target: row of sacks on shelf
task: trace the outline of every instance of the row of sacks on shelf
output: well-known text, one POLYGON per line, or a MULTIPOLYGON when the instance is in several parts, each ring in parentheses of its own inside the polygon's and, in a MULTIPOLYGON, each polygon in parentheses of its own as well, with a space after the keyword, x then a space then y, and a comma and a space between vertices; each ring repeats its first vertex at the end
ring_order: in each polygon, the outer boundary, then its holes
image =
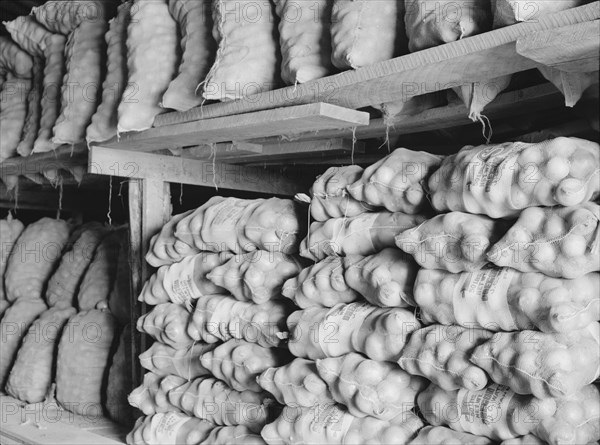
MULTIPOLYGON (((554 2, 538 1, 532 11, 524 11, 522 6, 505 0, 463 2, 412 0, 335 0, 293 1, 215 0, 209 2, 190 0, 132 0, 119 5, 112 1, 89 0, 75 2, 56 0, 34 8, 31 14, 4 24, 12 39, 0 38, 0 71, 2 82, 2 146, 0 160, 19 155, 50 151, 62 144, 105 141, 122 132, 143 130, 151 127, 157 115, 169 109, 184 111, 201 105, 207 100, 230 100, 276 88, 284 84, 294 85, 323 77, 343 70, 363 67, 411 52, 454 41, 517 22, 537 20, 542 16, 584 4, 585 0, 554 2)), ((484 106, 509 85, 510 75, 493 79, 487 79, 454 88, 469 109, 471 118, 480 120, 484 106)), ((539 69, 567 95, 567 105, 573 105, 595 78, 587 73, 579 74, 564 87, 565 74, 548 67, 539 69)), ((399 102, 372 105, 382 109, 387 116, 401 113, 406 104, 399 102)), ((440 105, 438 99, 426 100, 418 108, 440 105)))
POLYGON ((126 400, 131 387, 131 331, 127 243, 123 228, 106 227, 99 223, 77 224, 58 219, 43 218, 26 226, 10 216, 0 221, 2 239, 0 307, 1 311, 0 384, 3 391, 26 404, 55 403, 67 410, 96 420, 104 416, 125 424, 132 423, 133 413, 126 400))

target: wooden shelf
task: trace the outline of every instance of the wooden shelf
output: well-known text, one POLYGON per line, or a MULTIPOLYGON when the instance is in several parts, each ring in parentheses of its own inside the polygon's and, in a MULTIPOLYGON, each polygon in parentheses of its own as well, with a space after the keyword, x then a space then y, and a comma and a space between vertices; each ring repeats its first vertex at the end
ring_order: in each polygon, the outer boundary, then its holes
POLYGON ((22 444, 32 444, 53 445, 57 444, 70 445, 120 445, 125 443, 125 437, 127 429, 103 418, 79 416, 59 408, 56 403, 42 403, 27 405, 9 396, 0 394, 0 401, 2 416, 0 420, 0 441, 3 445, 22 444))

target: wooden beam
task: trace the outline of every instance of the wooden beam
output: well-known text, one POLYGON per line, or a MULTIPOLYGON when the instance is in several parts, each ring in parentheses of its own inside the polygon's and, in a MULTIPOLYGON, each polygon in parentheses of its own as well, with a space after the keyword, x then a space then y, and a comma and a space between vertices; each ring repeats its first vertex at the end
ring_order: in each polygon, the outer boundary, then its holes
POLYGON ((179 155, 180 155, 186 158, 201 159, 208 159, 214 157, 219 160, 238 157, 238 156, 253 155, 261 154, 264 151, 262 145, 245 142, 233 142, 231 143, 222 143, 207 145, 200 145, 195 147, 191 147, 179 150, 179 153, 173 153, 179 155))
MULTIPOLYGON (((474 123, 468 116, 468 110, 463 103, 453 103, 446 106, 429 109, 412 116, 403 115, 389 121, 380 118, 372 120, 367 127, 357 127, 354 135, 359 140, 385 137, 386 133, 400 135, 431 131, 467 125, 482 125, 478 122, 474 123)), ((564 107, 564 98, 558 89, 550 83, 545 83, 520 90, 516 90, 500 94, 495 100, 486 106, 484 113, 491 120, 534 113, 538 111, 564 107)), ((321 131, 318 136, 324 138, 352 138, 352 130, 348 129, 321 131)), ((265 145, 279 142, 281 138, 265 138, 253 140, 251 142, 265 145)), ((314 133, 299 134, 298 139, 302 140, 314 138, 314 133)))
POLYGON ((325 156, 342 155, 346 154, 350 157, 353 153, 358 154, 364 153, 365 149, 364 143, 360 142, 354 142, 350 139, 341 139, 336 139, 311 140, 295 141, 279 141, 275 143, 261 146, 262 148, 261 153, 256 153, 240 155, 231 154, 227 153, 223 154, 217 154, 216 160, 234 164, 260 163, 264 162, 268 164, 280 164, 292 160, 300 158, 317 158, 325 156))
POLYGON ((54 151, 44 153, 34 154, 27 157, 18 157, 7 159, 0 163, 0 177, 15 175, 19 176, 40 173, 50 170, 67 170, 73 167, 86 165, 88 150, 86 144, 80 144, 72 146, 63 145, 54 151))
POLYGON ((367 125, 369 121, 369 113, 362 112, 324 103, 314 103, 293 107, 274 109, 234 116, 228 116, 155 128, 136 133, 126 133, 118 138, 101 144, 105 147, 144 151, 155 151, 160 149, 195 146, 199 144, 205 144, 234 141, 241 141, 261 137, 280 135, 292 135, 303 132, 317 132, 323 130, 339 128, 350 128, 367 125))
MULTIPOLYGON (((200 159, 211 159, 214 157, 219 160, 246 155, 253 155, 262 153, 262 145, 258 144, 243 142, 232 142, 230 143, 222 143, 207 145, 200 145, 193 147, 174 149, 170 150, 170 153, 176 156, 181 156, 185 158, 200 159)), ((162 152, 154 152, 158 154, 162 152)))
POLYGON ((88 172, 96 174, 105 174, 124 177, 132 179, 143 179, 208 187, 229 189, 278 195, 286 195, 291 196, 303 190, 305 186, 302 181, 296 180, 288 175, 283 175, 278 172, 257 168, 250 168, 222 163, 209 162, 166 155, 161 155, 113 149, 95 146, 91 148, 88 168, 88 172))
POLYGON ((181 113, 169 113, 158 116, 153 124, 157 127, 273 108, 316 102, 325 102, 354 109, 400 100, 430 92, 442 90, 467 83, 515 73, 536 67, 537 63, 516 53, 515 44, 518 39, 538 31, 542 31, 594 20, 600 18, 599 1, 590 4, 541 17, 534 22, 521 23, 386 61, 302 84, 256 94, 240 100, 207 105, 181 113))
POLYGON ((555 29, 536 32, 517 40, 516 49, 517 53, 540 64, 568 72, 589 72, 598 71, 599 67, 600 39, 600 21, 596 20, 590 22, 580 23, 555 29))

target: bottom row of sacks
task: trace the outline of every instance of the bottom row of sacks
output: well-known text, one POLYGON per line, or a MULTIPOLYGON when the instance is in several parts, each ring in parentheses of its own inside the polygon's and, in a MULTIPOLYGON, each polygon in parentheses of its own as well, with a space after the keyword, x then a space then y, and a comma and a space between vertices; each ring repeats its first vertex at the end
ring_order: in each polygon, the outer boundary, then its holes
MULTIPOLYGON (((340 405, 329 403, 317 403, 310 407, 270 405, 268 410, 271 421, 264 426, 260 432, 243 425, 230 426, 220 425, 179 412, 162 412, 140 418, 126 439, 128 444, 267 444, 272 445, 295 444, 376 445, 423 445, 440 444, 509 445, 582 444, 596 443, 600 437, 600 392, 596 384, 587 385, 570 397, 559 399, 540 399, 530 395, 519 395, 503 385, 493 384, 482 390, 472 391, 464 389, 453 391, 444 390, 431 383, 418 397, 416 409, 403 412, 388 420, 354 416, 340 405)), ((210 406, 207 410, 220 410, 220 406, 210 406)))

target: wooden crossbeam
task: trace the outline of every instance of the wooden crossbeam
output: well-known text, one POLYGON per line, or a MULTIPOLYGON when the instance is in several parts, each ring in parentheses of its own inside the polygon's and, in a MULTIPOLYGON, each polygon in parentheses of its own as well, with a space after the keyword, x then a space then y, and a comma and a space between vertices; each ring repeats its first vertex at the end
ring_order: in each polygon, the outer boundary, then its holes
POLYGON ((247 155, 259 155, 263 153, 263 145, 244 142, 233 142, 231 143, 223 143, 207 145, 200 145, 195 147, 191 147, 181 150, 177 154, 181 155, 187 158, 202 159, 208 159, 214 157, 219 160, 234 158, 247 155))
POLYGON ((305 186, 303 178, 295 178, 289 174, 284 175, 277 171, 258 168, 251 168, 217 162, 210 162, 173 156, 128 151, 96 146, 90 148, 88 173, 123 177, 133 179, 146 179, 166 182, 262 193, 277 195, 293 195, 304 190, 305 186))
POLYGON ((218 162, 225 162, 233 164, 243 164, 264 162, 268 164, 281 164, 287 161, 305 157, 316 158, 327 156, 361 154, 365 152, 365 143, 338 138, 334 139, 290 141, 279 140, 266 145, 248 144, 258 148, 255 152, 234 150, 227 149, 233 144, 218 144, 214 152, 210 146, 196 147, 184 150, 180 153, 184 158, 203 159, 208 159, 214 156, 218 162))

